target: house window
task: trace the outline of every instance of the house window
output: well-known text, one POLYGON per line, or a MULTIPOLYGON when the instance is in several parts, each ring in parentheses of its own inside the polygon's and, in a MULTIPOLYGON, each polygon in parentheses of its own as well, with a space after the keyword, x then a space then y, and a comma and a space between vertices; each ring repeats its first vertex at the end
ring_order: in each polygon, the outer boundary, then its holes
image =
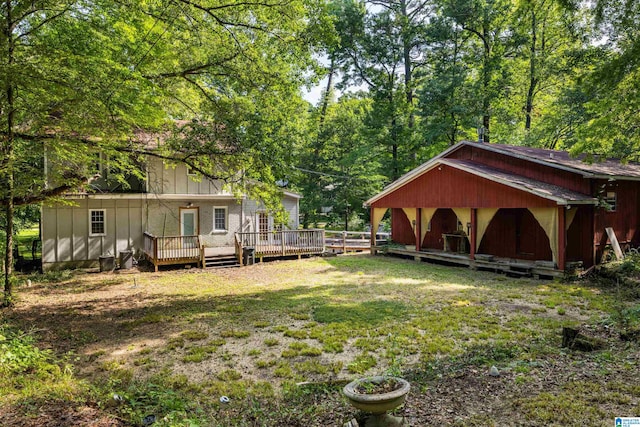
POLYGON ((90 225, 89 236, 102 236, 106 235, 106 209, 93 209, 89 211, 90 219, 90 225))
POLYGON ((213 231, 227 231, 227 207, 214 207, 214 218, 213 231))
POLYGON ((617 196, 616 192, 607 192, 606 195, 605 202, 607 205, 607 211, 610 212, 615 212, 617 208, 617 196))

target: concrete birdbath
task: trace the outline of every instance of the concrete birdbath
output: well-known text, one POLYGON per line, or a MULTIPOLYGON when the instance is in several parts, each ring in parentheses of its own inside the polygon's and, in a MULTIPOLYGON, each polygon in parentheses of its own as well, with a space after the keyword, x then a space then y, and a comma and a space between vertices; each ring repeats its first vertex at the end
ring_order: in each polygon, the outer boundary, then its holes
POLYGON ((373 414, 366 419, 365 427, 399 427, 405 425, 403 417, 397 417, 386 413, 400 406, 405 400, 405 398, 410 389, 410 384, 405 380, 400 378, 385 376, 375 376, 355 380, 344 387, 343 392, 352 406, 365 412, 373 414))

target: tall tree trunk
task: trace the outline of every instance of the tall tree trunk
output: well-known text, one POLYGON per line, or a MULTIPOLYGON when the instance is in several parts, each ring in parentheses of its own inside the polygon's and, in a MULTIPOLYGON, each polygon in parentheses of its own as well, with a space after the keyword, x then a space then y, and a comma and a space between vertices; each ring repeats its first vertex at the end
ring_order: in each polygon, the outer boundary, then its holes
POLYGON ((454 31, 454 37, 453 41, 454 45, 454 49, 452 59, 451 71, 451 75, 450 94, 449 94, 451 113, 450 111, 451 119, 451 125, 449 137, 449 145, 451 146, 455 145, 457 141, 458 128, 458 121, 455 112, 453 108, 456 102, 455 98, 456 94, 456 81, 457 75, 456 70, 456 66, 458 59, 459 50, 458 33, 454 31))
MULTIPOLYGON (((331 94, 336 65, 335 64, 335 60, 332 55, 329 69, 327 85, 322 101, 318 126, 318 131, 313 152, 313 157, 311 160, 311 169, 315 171, 320 154, 324 144, 321 138, 321 133, 323 129, 331 94)), ((302 225, 304 229, 308 229, 310 224, 311 218, 310 211, 303 212, 303 223, 302 225)), ((309 176, 308 181, 311 185, 315 185, 315 180, 309 176)))
POLYGON ((14 194, 14 177, 13 173, 14 161, 14 136, 13 132, 14 118, 14 85, 12 79, 12 68, 14 61, 14 48, 12 7, 11 0, 5 0, 6 14, 6 24, 5 33, 7 44, 7 73, 5 91, 7 104, 6 121, 7 132, 4 140, 3 149, 3 164, 7 202, 5 213, 6 217, 6 226, 5 230, 6 236, 5 246, 4 279, 4 291, 3 306, 8 306, 12 305, 12 281, 13 257, 13 240, 14 194))
POLYGON ((483 116, 482 120, 483 132, 483 142, 488 143, 490 142, 490 109, 491 105, 490 98, 490 94, 491 68, 491 46, 489 42, 489 35, 487 30, 483 27, 484 56, 483 61, 483 116))
MULTIPOLYGON (((407 10, 407 0, 400 0, 401 13, 405 26, 403 26, 402 35, 403 51, 404 73, 405 95, 405 100, 409 109, 409 113, 407 127, 411 136, 415 121, 415 117, 413 109, 413 103, 414 95, 413 91, 412 70, 411 50, 412 46, 411 34, 409 33, 410 23, 410 19, 407 10)), ((412 161, 415 162, 417 156, 416 149, 412 146, 410 152, 411 150, 412 161)), ((408 140, 412 143, 412 137, 408 140)))
MULTIPOLYGON (((333 78, 335 73, 335 60, 332 55, 330 62, 330 65, 326 89, 323 97, 320 115, 319 122, 319 133, 322 131, 331 95, 333 78)), ((317 144, 315 153, 317 157, 320 144, 317 144)))
MULTIPOLYGON (((402 36, 403 50, 404 74, 405 91, 406 101, 410 107, 413 103, 413 89, 412 74, 411 47, 411 38, 406 28, 403 28, 402 36)), ((409 17, 407 11, 407 7, 406 0, 401 0, 400 3, 402 18, 406 23, 407 27, 409 27, 409 17)), ((411 113, 409 120, 409 127, 413 127, 413 113, 411 113)))
POLYGON ((536 55, 537 29, 536 14, 532 5, 531 16, 531 37, 529 73, 530 72, 529 86, 527 94, 525 110, 525 130, 530 132, 531 126, 534 94, 537 85, 536 68, 536 55))

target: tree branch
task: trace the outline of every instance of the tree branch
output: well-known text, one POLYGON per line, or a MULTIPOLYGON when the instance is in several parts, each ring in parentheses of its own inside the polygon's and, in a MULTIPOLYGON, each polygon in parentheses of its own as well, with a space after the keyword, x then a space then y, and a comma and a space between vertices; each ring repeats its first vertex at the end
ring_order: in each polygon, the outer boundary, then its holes
POLYGON ((155 75, 144 75, 143 77, 150 79, 160 78, 183 77, 190 75, 196 74, 200 74, 204 70, 208 68, 217 67, 222 65, 236 58, 239 54, 239 52, 236 52, 232 55, 215 62, 211 62, 204 64, 199 65, 195 65, 180 71, 172 72, 162 73, 155 75))

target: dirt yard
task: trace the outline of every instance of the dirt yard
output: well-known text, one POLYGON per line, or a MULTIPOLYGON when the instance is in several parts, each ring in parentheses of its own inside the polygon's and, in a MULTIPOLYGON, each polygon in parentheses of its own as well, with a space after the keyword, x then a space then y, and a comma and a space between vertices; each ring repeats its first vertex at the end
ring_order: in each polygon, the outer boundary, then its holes
POLYGON ((637 301, 621 299, 620 292, 585 281, 569 283, 521 279, 397 259, 362 255, 325 259, 276 262, 229 270, 174 270, 155 273, 132 271, 119 273, 75 272, 31 277, 31 287, 24 281, 18 288, 19 301, 14 309, 2 313, 3 321, 38 337, 38 347, 50 349, 72 367, 74 378, 83 383, 86 390, 54 402, 56 408, 17 392, 0 401, 0 415, 3 425, 142 425, 152 420, 154 425, 251 426, 341 426, 350 419, 365 417, 349 406, 339 391, 346 382, 365 375, 392 374, 404 377, 413 385, 405 406, 398 411, 413 426, 572 425, 609 426, 616 416, 639 416, 640 383, 638 342, 621 340, 618 332, 627 327, 637 301), (560 347, 562 326, 573 326, 603 345, 590 353, 560 347), (500 371, 498 376, 488 375, 492 365, 500 371), (229 396, 229 404, 219 403, 220 396, 229 396))

